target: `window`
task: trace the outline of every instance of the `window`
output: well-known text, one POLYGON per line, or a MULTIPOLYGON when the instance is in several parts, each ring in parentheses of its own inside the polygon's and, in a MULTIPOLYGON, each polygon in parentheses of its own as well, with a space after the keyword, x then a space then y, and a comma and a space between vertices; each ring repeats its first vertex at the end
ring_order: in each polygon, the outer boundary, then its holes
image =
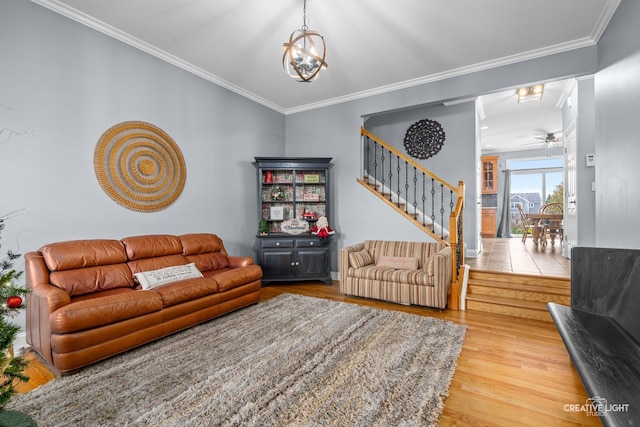
POLYGON ((527 194, 529 202, 529 210, 538 210, 552 195, 556 194, 559 188, 561 189, 563 184, 563 158, 546 158, 544 159, 520 160, 513 160, 509 161, 508 166, 511 171, 511 194, 527 194), (538 201, 532 199, 537 197, 538 201))

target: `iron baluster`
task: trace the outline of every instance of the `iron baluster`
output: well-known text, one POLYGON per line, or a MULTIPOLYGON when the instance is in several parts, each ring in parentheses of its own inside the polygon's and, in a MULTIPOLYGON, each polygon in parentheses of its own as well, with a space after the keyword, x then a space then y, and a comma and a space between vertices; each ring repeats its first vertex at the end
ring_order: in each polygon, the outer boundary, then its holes
POLYGON ((367 135, 365 140, 364 155, 364 174, 363 178, 365 178, 368 184, 369 181, 370 169, 370 144, 371 140, 367 135))
MULTIPOLYGON (((381 178, 380 182, 380 186, 379 188, 377 182, 378 180, 378 174, 376 171, 376 191, 380 192, 380 190, 384 191, 384 147, 380 146, 380 169, 381 167, 380 174, 381 178)), ((376 153, 376 167, 377 169, 378 161, 378 156, 376 153)))
POLYGON ((434 185, 435 181, 434 178, 431 178, 431 208, 431 218, 432 222, 431 224, 432 232, 436 233, 435 232, 435 218, 436 220, 435 211, 435 193, 436 193, 434 185))
POLYGON ((400 185, 400 173, 401 169, 400 164, 400 158, 396 156, 397 158, 397 165, 396 169, 397 173, 397 206, 400 207, 400 197, 402 193, 401 194, 400 185))
MULTIPOLYGON (((444 224, 444 215, 445 211, 444 206, 444 185, 440 184, 441 188, 441 206, 440 210, 441 216, 441 224, 444 224)), ((441 227, 441 238, 444 239, 444 227, 441 227)))
POLYGON ((415 166, 414 165, 413 171, 414 169, 413 184, 414 193, 413 198, 413 206, 414 210, 413 211, 414 219, 417 219, 417 170, 415 166))
POLYGON ((425 226, 425 216, 426 218, 425 211, 425 207, 426 197, 425 193, 426 187, 426 175, 423 171, 422 176, 423 177, 422 184, 422 225, 425 226))
POLYGON ((392 188, 393 181, 392 162, 392 153, 390 149, 389 151, 390 155, 389 156, 389 162, 390 160, 389 169, 389 199, 392 203, 393 201, 393 196, 392 198, 393 193, 392 188))

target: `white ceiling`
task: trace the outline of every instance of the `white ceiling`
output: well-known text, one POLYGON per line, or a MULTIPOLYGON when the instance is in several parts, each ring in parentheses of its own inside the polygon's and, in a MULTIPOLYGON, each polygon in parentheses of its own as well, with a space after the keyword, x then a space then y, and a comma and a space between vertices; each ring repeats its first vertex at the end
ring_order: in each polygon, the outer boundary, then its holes
MULTIPOLYGON (((301 83, 291 80, 282 69, 282 45, 293 31, 302 26, 302 0, 31 0, 163 59, 284 114, 292 113, 502 65, 591 45, 597 42, 621 0, 359 0, 307 0, 307 25, 322 34, 327 42, 327 67, 313 83, 301 83)), ((500 93, 484 98, 488 126, 496 132, 500 130, 489 122, 493 119, 493 101, 502 99, 500 93)), ((529 126, 530 130, 552 131, 560 128, 554 123, 529 126)), ((552 89, 548 87, 543 98, 553 98, 552 89)))
MULTIPOLYGON (((483 152, 493 152, 527 150, 539 148, 546 148, 545 141, 547 134, 552 133, 558 138, 562 139, 562 105, 566 100, 575 82, 564 80, 545 84, 544 93, 541 100, 518 103, 516 96, 515 89, 479 97, 480 110, 485 118, 481 120, 481 146, 483 152)), ((561 147, 562 142, 554 144, 561 147)))

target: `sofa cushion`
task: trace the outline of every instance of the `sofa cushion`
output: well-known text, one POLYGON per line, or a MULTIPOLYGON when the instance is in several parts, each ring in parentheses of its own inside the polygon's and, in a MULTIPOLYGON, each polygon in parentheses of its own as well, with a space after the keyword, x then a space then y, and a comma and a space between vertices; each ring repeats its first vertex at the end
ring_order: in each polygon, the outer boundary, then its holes
POLYGON ((231 267, 227 252, 224 248, 222 241, 217 235, 208 233, 201 233, 199 234, 189 234, 181 235, 180 238, 183 248, 183 253, 190 262, 194 262, 200 271, 207 271, 227 268, 231 267))
POLYGON ((139 272, 134 275, 141 285, 143 289, 149 289, 169 283, 191 278, 203 277, 202 273, 197 269, 194 263, 184 265, 167 267, 162 269, 150 271, 139 272))
POLYGON ((127 259, 123 244, 117 240, 93 239, 95 240, 81 240, 53 243, 44 246, 39 250, 43 257, 49 271, 57 271, 75 269, 94 266, 124 263, 127 259))
POLYGON ((210 252, 221 252, 225 255, 227 255, 221 239, 217 235, 208 233, 200 233, 198 234, 187 234, 179 236, 182 245, 183 255, 195 255, 210 252))
POLYGON ((101 291, 117 288, 131 288, 135 286, 132 273, 125 263, 119 264, 88 267, 69 270, 56 271, 50 272, 50 283, 64 290, 71 296, 76 296, 101 291))
POLYGON ((247 284, 262 278, 262 270, 260 266, 256 265, 250 265, 241 268, 217 270, 217 271, 205 273, 205 277, 210 277, 216 280, 218 284, 218 291, 221 292, 247 284))
POLYGON ((208 271, 229 268, 230 266, 230 262, 229 257, 225 254, 221 252, 211 252, 207 253, 192 255, 188 255, 185 257, 189 262, 193 262, 199 270, 203 272, 208 271))
POLYGON ((152 291, 132 290, 124 292, 117 290, 111 290, 81 297, 51 313, 48 317, 52 333, 70 333, 110 324, 162 310, 162 298, 152 291))
POLYGON ((147 235, 143 236, 134 236, 125 238, 120 241, 124 244, 128 260, 136 260, 148 258, 165 256, 169 255, 182 254, 182 245, 179 237, 171 235, 147 235))
POLYGON ((350 265, 356 268, 363 267, 367 265, 373 264, 373 258, 368 250, 362 249, 361 251, 353 252, 348 254, 350 265))
POLYGON ((202 277, 200 278, 191 278, 163 285, 152 289, 151 292, 156 292, 162 299, 162 303, 164 307, 176 305, 185 302, 190 301, 210 295, 218 293, 218 283, 214 278, 202 277))
POLYGON ((368 240, 364 242, 364 248, 368 250, 372 255, 375 263, 377 262, 380 256, 411 257, 417 257, 419 261, 419 269, 425 268, 424 262, 430 257, 445 247, 444 244, 433 242, 419 242, 397 241, 368 240))
POLYGON ((379 267, 383 267, 402 270, 417 270, 419 263, 418 258, 412 257, 396 257, 388 256, 382 255, 384 256, 380 256, 376 264, 379 267))
POLYGON ((423 269, 411 270, 401 270, 373 265, 369 265, 361 268, 349 268, 348 273, 350 277, 362 279, 388 282, 403 283, 415 285, 433 286, 434 283, 433 276, 429 276, 423 269))

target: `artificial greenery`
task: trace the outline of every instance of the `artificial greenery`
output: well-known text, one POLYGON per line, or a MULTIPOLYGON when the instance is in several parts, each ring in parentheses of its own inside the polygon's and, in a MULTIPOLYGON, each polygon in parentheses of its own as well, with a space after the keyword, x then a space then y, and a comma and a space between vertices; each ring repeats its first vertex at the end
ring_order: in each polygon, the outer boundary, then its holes
POLYGON ((269 231, 269 226, 266 220, 266 219, 263 218, 259 223, 258 228, 258 232, 261 234, 267 234, 269 231))
MULTIPOLYGON (((19 280, 23 273, 14 269, 14 261, 22 255, 8 250, 4 258, 0 259, 0 412, 2 412, 12 395, 16 393, 15 385, 20 381, 25 382, 30 379, 23 372, 28 363, 20 357, 13 357, 13 343, 20 329, 19 325, 9 322, 7 318, 16 316, 24 306, 24 301, 29 289, 18 284, 19 280), (15 307, 8 303, 11 297, 20 297, 21 305, 15 307)), ((0 237, 5 225, 4 220, 0 219, 0 237)), ((18 299, 12 298, 13 303, 18 299)))

